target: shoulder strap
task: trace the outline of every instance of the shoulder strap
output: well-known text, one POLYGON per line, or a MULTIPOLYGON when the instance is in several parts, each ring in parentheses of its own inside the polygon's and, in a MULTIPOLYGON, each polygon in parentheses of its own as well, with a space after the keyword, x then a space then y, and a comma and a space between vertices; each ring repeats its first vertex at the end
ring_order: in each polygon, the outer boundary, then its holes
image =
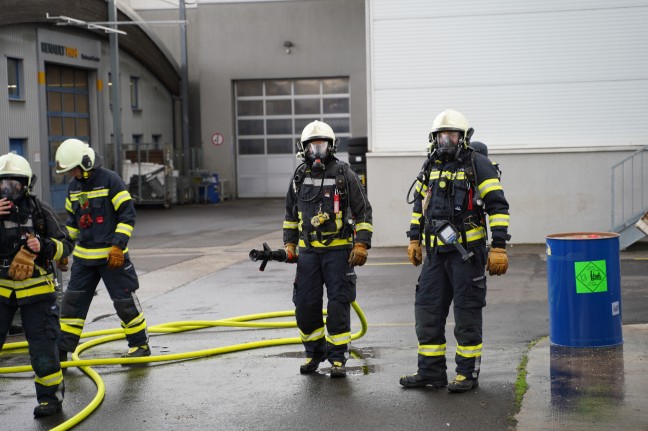
POLYGON ((34 217, 33 219, 34 223, 34 227, 37 233, 42 236, 46 236, 47 232, 46 231, 46 224, 43 211, 42 206, 39 201, 35 196, 30 196, 32 202, 34 206, 34 217))

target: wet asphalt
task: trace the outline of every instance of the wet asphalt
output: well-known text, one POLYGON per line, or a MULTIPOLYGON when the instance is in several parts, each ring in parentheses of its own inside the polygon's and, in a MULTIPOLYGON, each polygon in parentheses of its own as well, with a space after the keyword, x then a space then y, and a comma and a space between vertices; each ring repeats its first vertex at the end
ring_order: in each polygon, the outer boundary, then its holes
MULTIPOLYGON (((357 301, 368 320, 368 332, 351 344, 347 379, 331 379, 324 363, 316 375, 306 376, 298 374, 303 355, 300 344, 266 347, 194 359, 128 367, 113 365, 94 367, 105 383, 107 395, 97 410, 73 429, 78 430, 384 430, 606 430, 611 429, 648 430, 646 371, 648 363, 648 302, 645 292, 648 273, 648 248, 639 246, 621 253, 621 283, 624 344, 609 349, 563 349, 549 343, 546 261, 544 244, 509 246, 510 266, 506 276, 489 277, 484 322, 484 349, 479 389, 465 394, 451 394, 446 390, 401 388, 398 377, 415 371, 417 342, 414 330, 414 291, 419 271, 408 263, 405 247, 370 249, 368 264, 358 269, 357 301), (515 396, 520 364, 527 373, 528 389, 521 401, 515 396)), ((213 320, 294 309, 291 299, 295 266, 271 262, 263 273, 248 257, 249 250, 267 242, 273 249, 281 247, 282 200, 231 200, 212 205, 180 206, 170 209, 138 207, 138 222, 129 248, 140 278, 139 295, 149 326, 178 321, 213 320)), ((41 430, 54 428, 83 409, 97 393, 94 383, 76 367, 66 371, 66 395, 62 415, 36 420, 31 415, 36 403, 31 373, 0 375, 0 430, 41 430)), ((151 334, 150 344, 154 355, 165 355, 298 336, 297 328, 268 329, 216 327, 174 334, 151 334)), ((113 328, 120 326, 104 287, 100 286, 87 319, 86 331, 113 328)), ((113 358, 125 352, 127 344, 122 340, 96 346, 83 354, 82 358, 113 358)), ((452 312, 447 325, 449 377, 453 377, 454 338, 452 312)), ((0 366, 28 364, 27 354, 1 354, 0 366)), ((352 332, 360 329, 359 319, 353 315, 352 332)))

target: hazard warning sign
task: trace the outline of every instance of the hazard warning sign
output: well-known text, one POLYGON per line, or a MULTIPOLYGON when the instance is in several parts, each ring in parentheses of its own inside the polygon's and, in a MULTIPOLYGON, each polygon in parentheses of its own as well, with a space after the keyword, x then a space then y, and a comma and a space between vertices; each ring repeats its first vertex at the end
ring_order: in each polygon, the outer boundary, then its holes
POLYGON ((576 291, 578 293, 591 293, 608 292, 607 281, 606 260, 600 260, 598 261, 574 262, 576 291))

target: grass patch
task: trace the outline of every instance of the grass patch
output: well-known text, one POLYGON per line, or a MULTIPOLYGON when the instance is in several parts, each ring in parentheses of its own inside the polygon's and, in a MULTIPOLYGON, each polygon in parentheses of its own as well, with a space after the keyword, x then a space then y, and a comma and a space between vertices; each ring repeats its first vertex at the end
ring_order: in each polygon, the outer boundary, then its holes
MULTIPOLYGON (((537 339, 530 342, 527 347, 527 350, 524 354, 520 363, 517 367, 517 378, 515 384, 515 404, 514 415, 519 413, 522 404, 523 398, 528 388, 528 384, 526 380, 527 375, 528 355, 529 352, 535 345, 546 337, 542 337, 537 339)), ((514 421, 513 417, 509 418, 514 421)))

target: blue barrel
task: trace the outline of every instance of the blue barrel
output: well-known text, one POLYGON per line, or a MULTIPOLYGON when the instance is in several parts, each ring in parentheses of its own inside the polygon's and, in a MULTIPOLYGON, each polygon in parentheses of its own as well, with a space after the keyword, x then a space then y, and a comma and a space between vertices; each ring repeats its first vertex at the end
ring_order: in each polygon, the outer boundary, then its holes
POLYGON ((546 237, 550 342, 555 345, 571 347, 603 347, 623 344, 620 282, 619 237, 618 233, 598 232, 552 234, 546 237))

